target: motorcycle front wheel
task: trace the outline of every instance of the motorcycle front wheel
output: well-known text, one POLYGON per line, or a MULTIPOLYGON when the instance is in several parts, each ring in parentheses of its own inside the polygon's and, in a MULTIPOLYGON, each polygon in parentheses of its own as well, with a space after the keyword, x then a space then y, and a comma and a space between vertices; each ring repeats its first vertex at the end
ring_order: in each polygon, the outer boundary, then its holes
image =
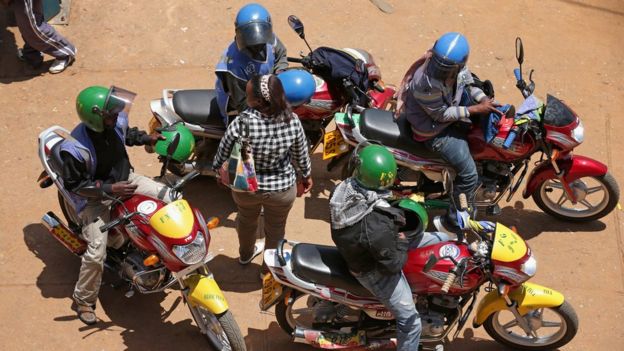
POLYGON ((576 335, 578 328, 578 318, 572 306, 566 301, 561 306, 550 308, 538 308, 529 312, 522 317, 526 322, 531 330, 528 334, 520 326, 513 313, 507 310, 498 311, 490 315, 484 323, 484 327, 487 333, 495 340, 502 344, 515 349, 528 350, 553 350, 562 347, 571 341, 576 335))
POLYGON ((229 310, 219 315, 212 314, 211 312, 200 306, 195 306, 188 305, 193 316, 200 329, 208 331, 206 335, 211 345, 215 350, 226 351, 246 351, 246 347, 245 342, 239 327, 232 314, 229 310))
POLYGON ((617 182, 609 172, 604 175, 595 177, 591 176, 582 177, 568 184, 577 198, 575 205, 568 196, 561 183, 558 179, 549 179, 543 182, 535 191, 531 196, 540 209, 546 213, 562 220, 574 222, 583 222, 592 221, 603 217, 610 213, 617 205, 619 197, 619 188, 617 182))

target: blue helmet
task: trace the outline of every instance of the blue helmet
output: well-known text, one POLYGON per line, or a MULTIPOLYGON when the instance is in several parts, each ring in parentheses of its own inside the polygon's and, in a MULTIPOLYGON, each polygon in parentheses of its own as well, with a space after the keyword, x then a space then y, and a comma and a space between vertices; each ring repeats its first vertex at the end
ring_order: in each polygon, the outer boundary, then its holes
POLYGON ((312 75, 308 71, 300 69, 291 69, 280 73, 277 76, 280 80, 284 89, 285 95, 288 102, 293 106, 297 106, 308 102, 315 92, 316 90, 316 83, 312 75))
POLYGON ((273 39, 272 22, 269 12, 261 5, 255 3, 251 3, 242 7, 237 14, 235 22, 236 43, 239 50, 243 50, 253 46, 264 45, 271 42, 273 39))
POLYGON ((454 32, 443 34, 435 43, 432 50, 433 55, 429 66, 429 71, 435 78, 442 79, 448 78, 453 74, 457 74, 465 65, 468 59, 470 50, 467 39, 460 33, 454 32))

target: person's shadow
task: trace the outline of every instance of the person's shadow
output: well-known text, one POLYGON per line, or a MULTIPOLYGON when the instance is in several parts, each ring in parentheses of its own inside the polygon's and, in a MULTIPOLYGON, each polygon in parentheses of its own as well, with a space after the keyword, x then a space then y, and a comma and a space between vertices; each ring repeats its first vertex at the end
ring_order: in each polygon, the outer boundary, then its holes
MULTIPOLYGON (((17 46, 14 32, 9 31, 8 27, 15 26, 14 18, 12 11, 8 7, 0 6, 0 84, 9 84, 13 82, 25 81, 41 75, 46 72, 48 65, 44 64, 36 69, 31 67, 17 58, 17 46)), ((16 26, 15 33, 19 33, 16 26)))
MULTIPOLYGON (((96 312, 101 320, 94 326, 81 325, 79 329, 84 338, 101 331, 117 332, 121 335, 128 350, 139 350, 150 344, 151 349, 165 350, 182 348, 192 350, 208 348, 208 342, 194 323, 178 291, 171 291, 145 295, 138 292, 126 299, 127 285, 112 288, 111 282, 118 282, 111 272, 105 272, 99 295, 99 301, 96 312), (188 318, 176 323, 167 320, 174 309, 183 309, 188 318), (170 306, 162 307, 168 294, 174 294, 175 298, 170 306)), ((67 300, 67 313, 53 318, 57 322, 77 321, 77 316, 70 308, 73 289, 77 278, 80 265, 80 259, 61 246, 48 232, 44 225, 32 223, 23 228, 24 242, 28 248, 45 266, 37 279, 36 284, 44 298, 55 298, 67 300)))

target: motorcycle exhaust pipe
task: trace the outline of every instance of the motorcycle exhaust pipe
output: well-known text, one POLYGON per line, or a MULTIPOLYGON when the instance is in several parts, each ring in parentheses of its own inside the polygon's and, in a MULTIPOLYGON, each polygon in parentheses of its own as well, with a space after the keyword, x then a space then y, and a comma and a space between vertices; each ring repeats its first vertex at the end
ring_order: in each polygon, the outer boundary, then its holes
POLYGON ((60 219, 51 211, 45 214, 42 218, 42 223, 48 230, 50 234, 66 248, 73 253, 79 256, 85 252, 87 248, 87 243, 75 233, 60 219))
POLYGON ((396 339, 377 339, 367 342, 365 332, 351 333, 339 333, 327 332, 299 327, 296 327, 293 333, 293 342, 310 345, 316 348, 327 349, 337 349, 353 351, 362 351, 388 349, 396 349, 396 339))

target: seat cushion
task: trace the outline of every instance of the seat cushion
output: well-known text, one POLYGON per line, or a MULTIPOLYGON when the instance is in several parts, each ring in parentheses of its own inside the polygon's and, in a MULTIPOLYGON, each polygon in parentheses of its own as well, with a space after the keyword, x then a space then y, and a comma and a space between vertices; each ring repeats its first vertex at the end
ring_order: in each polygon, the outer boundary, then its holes
POLYGON ((298 244, 293 248, 292 255, 292 265, 293 273, 298 277, 303 280, 317 284, 345 290, 355 295, 366 297, 372 296, 372 293, 360 284, 355 277, 353 277, 349 271, 346 263, 336 247, 310 244, 298 244))
POLYGON ((393 113, 389 111, 376 109, 367 109, 362 112, 360 122, 360 131, 363 136, 372 141, 378 141, 386 146, 406 151, 416 156, 428 159, 441 159, 439 154, 430 150, 425 147, 424 143, 416 142, 412 137, 413 133, 405 116, 402 114, 396 122, 393 117, 393 113))
POLYGON ((177 114, 186 122, 198 125, 220 126, 225 128, 222 117, 219 111, 216 96, 216 91, 212 89, 207 89, 203 90, 180 90, 173 93, 173 106, 177 114))

